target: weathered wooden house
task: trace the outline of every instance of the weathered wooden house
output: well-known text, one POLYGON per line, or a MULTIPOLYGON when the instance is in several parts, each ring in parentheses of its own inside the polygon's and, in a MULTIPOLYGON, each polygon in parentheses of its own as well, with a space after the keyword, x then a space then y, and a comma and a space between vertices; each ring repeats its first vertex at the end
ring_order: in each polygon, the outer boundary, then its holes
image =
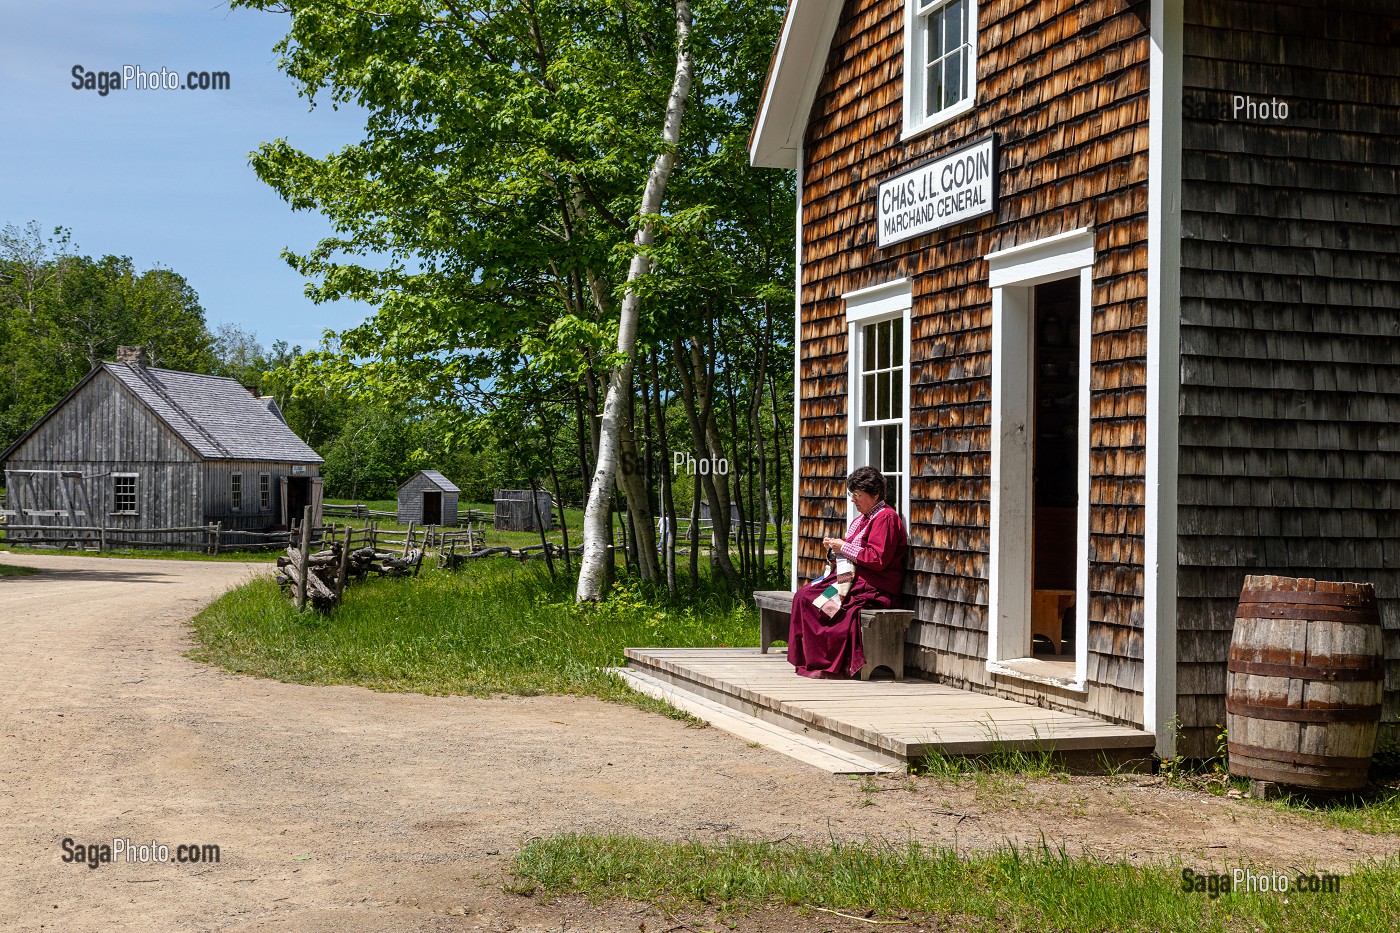
POLYGON ((456 525, 458 521, 458 501, 461 490, 441 473, 434 470, 421 470, 399 487, 397 494, 397 521, 401 524, 413 522, 419 525, 456 525))
POLYGON ((60 524, 111 529, 107 540, 120 543, 122 532, 158 528, 183 528, 219 522, 228 530, 267 530, 299 520, 307 504, 319 524, 322 498, 321 458, 290 429, 273 405, 231 379, 147 367, 144 349, 120 347, 117 361, 99 364, 0 457, 5 472, 8 503, 16 524, 60 524))
POLYGON ((852 467, 871 462, 888 476, 911 533, 909 664, 947 683, 1145 728, 1162 754, 1211 755, 1225 711, 1226 656, 1244 575, 1269 573, 1374 583, 1380 601, 1387 657, 1383 721, 1400 719, 1400 54, 1400 6, 1375 0, 1283 5, 1247 0, 791 0, 751 140, 751 163, 798 172, 796 358, 796 580, 820 571, 821 541, 849 518, 842 481, 852 467))

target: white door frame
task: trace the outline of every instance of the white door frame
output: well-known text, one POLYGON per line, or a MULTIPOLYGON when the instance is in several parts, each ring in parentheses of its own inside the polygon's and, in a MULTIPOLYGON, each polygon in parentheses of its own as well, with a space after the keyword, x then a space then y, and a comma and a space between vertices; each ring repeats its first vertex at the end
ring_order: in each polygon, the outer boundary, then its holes
POLYGON ((1079 281, 1079 330, 1077 552, 1075 558, 1075 672, 1072 681, 1056 684, 1070 690, 1085 691, 1087 675, 1090 406, 1093 238, 1091 229, 1082 228, 988 254, 992 295, 992 398, 988 650, 987 671, 1022 678, 1025 674, 1006 663, 1028 657, 1031 609, 1033 411, 1033 288, 1038 284, 1077 277, 1079 281))

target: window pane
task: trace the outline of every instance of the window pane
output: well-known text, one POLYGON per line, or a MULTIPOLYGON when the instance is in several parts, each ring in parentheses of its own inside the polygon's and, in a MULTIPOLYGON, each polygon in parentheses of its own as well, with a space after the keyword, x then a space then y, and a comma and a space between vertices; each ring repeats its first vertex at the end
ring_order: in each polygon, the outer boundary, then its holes
POLYGON ((943 39, 941 51, 945 54, 949 51, 962 45, 965 32, 965 13, 962 0, 955 0, 943 7, 943 39))
POLYGON ((892 352, 892 365, 899 366, 903 364, 903 322, 901 318, 896 318, 891 322, 892 326, 891 334, 892 352))
POLYGON ((877 399, 875 417, 882 420, 890 417, 889 380, 889 372, 879 373, 876 380, 878 394, 877 399))
POLYGON ((862 329, 863 358, 864 370, 868 372, 875 369, 875 326, 866 324, 862 329))
POLYGON ((960 50, 949 56, 944 62, 945 76, 945 98, 944 106, 952 106, 965 98, 965 77, 966 60, 964 51, 960 50))
POLYGON ((882 462, 881 449, 882 434, 880 428, 872 428, 868 430, 866 441, 866 461, 864 465, 878 466, 882 462))
POLYGON ((862 421, 870 421, 875 419, 876 390, 875 385, 876 377, 872 374, 866 374, 863 379, 862 421))
POLYGON ((890 418, 903 418, 903 399, 905 390, 904 377, 904 371, 902 367, 898 367, 890 372, 891 386, 891 398, 892 406, 890 418))
POLYGON ((889 341, 890 337, 890 321, 884 321, 876 325, 877 341, 877 350, 876 369, 887 369, 890 365, 889 341))
POLYGON ((884 435, 882 445, 883 461, 880 466, 881 472, 899 472, 899 458, 900 425, 891 425, 880 428, 884 435))
POLYGON ((925 116, 931 116, 941 108, 939 102, 942 95, 941 67, 937 63, 928 65, 927 74, 927 81, 925 105, 925 116))

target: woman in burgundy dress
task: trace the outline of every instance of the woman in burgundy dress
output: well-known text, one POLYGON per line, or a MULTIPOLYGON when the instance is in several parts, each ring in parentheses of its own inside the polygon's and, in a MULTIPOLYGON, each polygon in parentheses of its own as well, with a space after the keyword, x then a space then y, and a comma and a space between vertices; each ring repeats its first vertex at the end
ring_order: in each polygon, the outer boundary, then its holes
POLYGON ((865 662, 859 631, 859 609, 899 608, 907 551, 907 535, 897 510, 884 501, 886 480, 878 470, 867 466, 853 471, 846 486, 858 513, 843 539, 824 538, 825 547, 836 553, 825 575, 796 591, 792 607, 788 657, 799 675, 816 678, 844 678, 856 675, 865 662))

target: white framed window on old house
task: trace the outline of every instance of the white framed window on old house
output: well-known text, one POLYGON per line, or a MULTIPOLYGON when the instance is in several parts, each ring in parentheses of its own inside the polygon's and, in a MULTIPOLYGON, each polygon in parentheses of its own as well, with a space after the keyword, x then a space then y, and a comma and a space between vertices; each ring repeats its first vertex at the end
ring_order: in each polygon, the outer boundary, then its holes
POLYGON ((113 501, 112 514, 133 515, 138 514, 138 474, 132 473, 113 473, 112 478, 113 501))
POLYGON ((845 298, 850 352, 849 365, 848 472, 865 465, 877 467, 887 480, 887 501, 898 509, 907 522, 909 515, 909 469, 910 425, 908 416, 911 288, 908 279, 900 280, 846 294, 845 298))
POLYGON ((904 72, 905 76, 904 135, 908 136, 931 128, 973 108, 976 95, 977 0, 908 0, 906 7, 904 72))
POLYGON ((261 473, 259 476, 259 495, 260 511, 266 512, 271 510, 271 478, 269 473, 261 473))
POLYGON ((238 512, 242 511, 243 503, 243 492, 242 473, 235 472, 230 474, 230 509, 234 512, 238 512))

